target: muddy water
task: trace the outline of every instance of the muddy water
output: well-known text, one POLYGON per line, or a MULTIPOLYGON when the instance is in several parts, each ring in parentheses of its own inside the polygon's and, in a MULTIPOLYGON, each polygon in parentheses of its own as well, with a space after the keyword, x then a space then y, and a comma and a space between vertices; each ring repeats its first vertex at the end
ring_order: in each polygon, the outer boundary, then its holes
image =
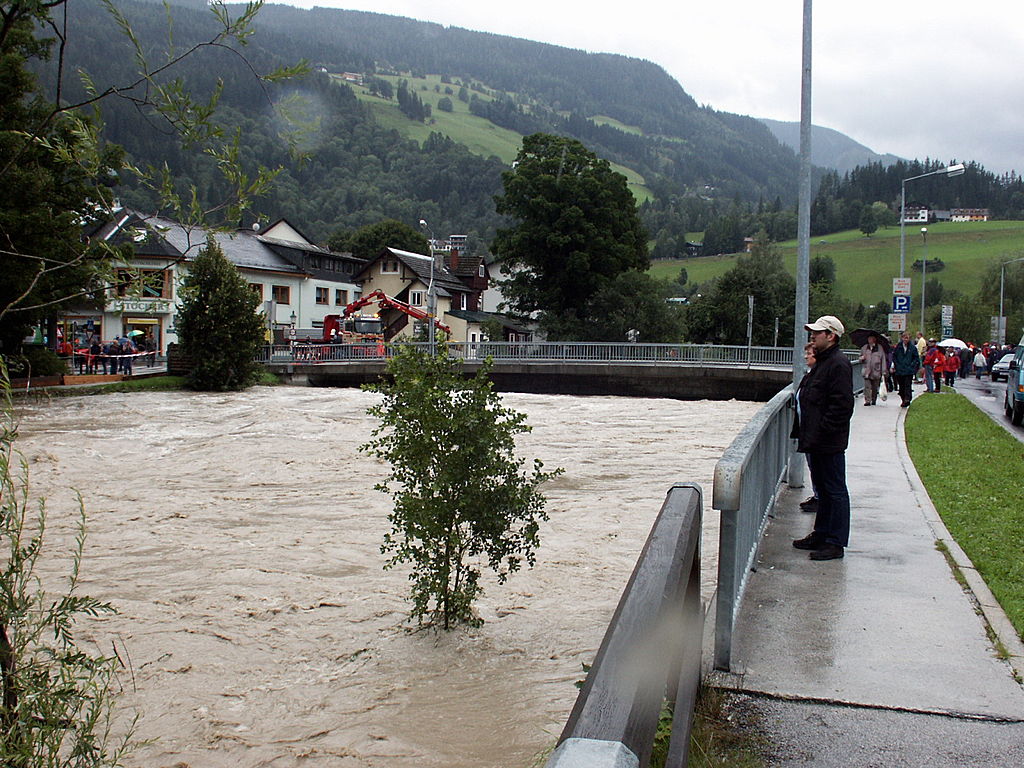
POLYGON ((527 767, 558 735, 575 698, 582 663, 589 663, 670 483, 695 480, 706 490, 705 560, 713 562, 716 519, 709 513, 713 464, 758 404, 507 394, 505 404, 527 413, 534 432, 521 438, 521 452, 567 472, 546 486, 549 514, 536 567, 500 586, 489 580, 479 606, 484 626, 445 634, 409 626, 405 612, 406 572, 381 570, 380 540, 387 529, 388 498, 372 489, 386 468, 358 451, 374 424, 364 412, 374 396, 355 390, 284 387, 223 395, 160 393, 71 398, 22 406, 20 447, 32 471, 33 494, 47 497, 53 544, 70 537, 75 488, 82 493, 90 520, 82 589, 116 604, 121 614, 84 625, 83 637, 107 651, 114 638, 129 664, 124 702, 140 713, 139 736, 154 741, 135 752, 128 765, 206 768, 264 766, 527 767))

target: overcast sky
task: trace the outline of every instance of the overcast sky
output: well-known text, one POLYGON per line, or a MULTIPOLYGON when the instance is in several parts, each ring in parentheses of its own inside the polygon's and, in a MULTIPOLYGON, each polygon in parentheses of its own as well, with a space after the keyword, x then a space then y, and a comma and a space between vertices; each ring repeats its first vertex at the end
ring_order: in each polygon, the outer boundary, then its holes
MULTIPOLYGON (((813 123, 838 130, 875 151, 908 158, 977 161, 994 173, 1024 169, 1024 0, 931 0, 922 4, 905 0, 818 0, 813 6, 813 123)), ((469 0, 290 0, 289 4, 307 7, 314 5, 372 11, 599 52, 617 53, 647 59, 665 68, 697 102, 724 111, 788 121, 799 121, 803 0, 632 0, 518 0, 503 4, 469 0)))

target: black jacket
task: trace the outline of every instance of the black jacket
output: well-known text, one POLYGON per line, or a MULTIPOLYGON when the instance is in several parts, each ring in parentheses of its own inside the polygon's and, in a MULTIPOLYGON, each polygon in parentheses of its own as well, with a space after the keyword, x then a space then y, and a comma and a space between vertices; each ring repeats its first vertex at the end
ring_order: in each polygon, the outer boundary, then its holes
POLYGON ((798 451, 804 453, 821 453, 830 454, 844 452, 848 446, 850 423, 854 406, 852 367, 850 362, 836 345, 817 354, 816 363, 800 382, 798 393, 799 408, 791 436, 798 440, 798 451))

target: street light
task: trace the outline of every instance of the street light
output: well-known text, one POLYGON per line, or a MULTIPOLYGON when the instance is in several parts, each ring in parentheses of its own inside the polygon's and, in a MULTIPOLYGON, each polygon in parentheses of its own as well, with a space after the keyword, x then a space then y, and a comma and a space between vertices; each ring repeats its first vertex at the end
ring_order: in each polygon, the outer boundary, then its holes
POLYGON ((900 278, 904 278, 905 252, 905 186, 907 182, 927 177, 944 174, 948 177, 953 177, 961 175, 965 173, 965 167, 963 163, 959 163, 923 174, 902 180, 901 185, 900 230, 900 278))
POLYGON ((925 297, 926 279, 927 257, 927 227, 922 227, 921 231, 924 243, 924 256, 922 264, 922 284, 921 307, 921 320, 920 325, 921 333, 924 334, 925 328, 924 322, 925 312, 925 297))
POLYGON ((436 309, 435 304, 434 272, 435 266, 434 244, 435 240, 434 234, 432 230, 424 219, 420 219, 419 224, 424 229, 430 234, 429 248, 430 256, 430 275, 428 287, 428 338, 430 346, 431 354, 434 354, 435 348, 435 329, 434 318, 436 309))
POLYGON ((1020 257, 1001 263, 1000 290, 999 315, 997 321, 999 327, 998 332, 998 341, 1000 345, 1006 344, 1005 333, 1004 304, 1004 288, 1005 266, 1012 263, 1024 261, 1024 257, 1020 257))

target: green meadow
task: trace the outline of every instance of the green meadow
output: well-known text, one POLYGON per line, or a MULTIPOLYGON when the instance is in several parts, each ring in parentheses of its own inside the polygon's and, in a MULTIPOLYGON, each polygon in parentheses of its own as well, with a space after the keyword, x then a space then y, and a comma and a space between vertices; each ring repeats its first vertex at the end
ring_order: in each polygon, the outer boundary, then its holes
MULTIPOLYGON (((1024 221, 991 221, 967 223, 935 223, 928 225, 927 252, 929 261, 939 258, 946 264, 944 269, 927 275, 940 281, 945 288, 973 295, 980 288, 985 268, 989 265, 1024 255, 1024 221)), ((830 256, 836 267, 837 289, 842 296, 855 303, 872 304, 882 300, 888 301, 892 293, 892 277, 899 277, 900 255, 900 227, 889 227, 866 237, 859 231, 846 231, 811 240, 810 256, 830 256)), ((737 254, 653 262, 651 276, 676 279, 682 266, 686 268, 690 282, 702 283, 724 274, 736 263, 737 254)), ((926 247, 918 225, 907 225, 906 230, 905 276, 914 278, 914 306, 919 306, 920 272, 910 269, 914 261, 923 258, 926 247)), ((778 243, 786 267, 795 275, 797 242, 792 240, 778 243)))
MULTIPOLYGON (((424 104, 430 104, 432 113, 426 124, 410 120, 399 110, 397 99, 387 100, 371 94, 367 88, 349 83, 359 99, 370 106, 378 124, 385 128, 394 129, 407 138, 423 143, 432 132, 439 132, 468 147, 471 152, 484 156, 495 156, 510 165, 521 147, 522 134, 496 126, 488 120, 470 113, 468 104, 457 99, 460 86, 442 83, 439 75, 427 75, 423 77, 376 75, 382 79, 391 82, 397 91, 398 80, 407 80, 409 90, 414 92, 424 104), (452 101, 452 113, 438 109, 437 103, 446 96, 452 101), (445 88, 452 88, 453 94, 445 94, 445 88)), ((643 202, 651 197, 642 175, 626 167, 612 163, 612 168, 626 177, 628 185, 638 203, 643 202)), ((624 131, 635 133, 638 129, 616 123, 609 118, 594 117, 599 124, 612 124, 624 131)), ((470 91, 480 99, 491 101, 492 97, 476 91, 470 91)))

